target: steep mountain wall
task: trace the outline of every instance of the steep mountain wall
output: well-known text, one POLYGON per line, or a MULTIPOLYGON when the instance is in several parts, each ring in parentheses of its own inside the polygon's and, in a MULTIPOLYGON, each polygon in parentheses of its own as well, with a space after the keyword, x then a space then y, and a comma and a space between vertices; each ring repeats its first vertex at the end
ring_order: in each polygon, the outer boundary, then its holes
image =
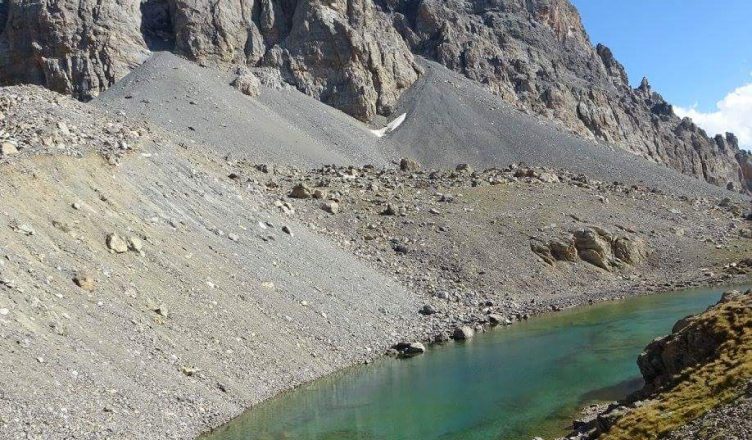
POLYGON ((394 24, 414 51, 486 85, 493 91, 519 107, 561 122, 579 135, 619 145, 639 155, 719 185, 729 185, 738 189, 744 180, 736 156, 739 152, 737 140, 732 134, 711 138, 689 120, 682 120, 674 114, 671 105, 652 90, 646 78, 636 90, 630 87, 625 70, 606 46, 591 44, 576 9, 566 0, 378 0, 384 9, 392 12, 394 24))
POLYGON ((677 118, 670 105, 643 80, 638 88, 632 90, 624 69, 605 45, 592 46, 575 8, 566 0, 279 0, 119 0, 108 2, 89 0, 0 0, 0 84, 35 83, 87 100, 111 85, 155 50, 170 50, 201 63, 237 63, 278 68, 285 80, 307 94, 363 120, 392 112, 402 92, 416 80, 421 71, 413 57, 413 52, 432 59, 479 82, 518 107, 559 122, 579 135, 615 144, 648 159, 732 189, 749 189, 752 166, 733 135, 710 137, 690 121, 677 118))
POLYGON ((326 3, 304 0, 221 1, 217 0, 122 0, 107 2, 88 0, 0 0, 0 84, 35 83, 85 100, 107 88, 146 58, 151 50, 172 50, 200 63, 223 62, 278 67, 286 80, 310 95, 363 120, 372 119, 377 113, 388 114, 402 91, 416 79, 419 71, 407 46, 390 24, 388 17, 367 0, 338 0, 326 3))

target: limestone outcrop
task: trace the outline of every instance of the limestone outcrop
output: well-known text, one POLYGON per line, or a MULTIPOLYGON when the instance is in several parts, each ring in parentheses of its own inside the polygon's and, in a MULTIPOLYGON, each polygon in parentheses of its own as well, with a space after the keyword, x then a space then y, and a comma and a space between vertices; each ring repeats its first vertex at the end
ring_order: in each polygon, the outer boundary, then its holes
POLYGON ((648 258, 649 248, 642 238, 624 235, 617 235, 598 227, 586 227, 574 231, 570 235, 547 240, 537 237, 531 239, 531 250, 545 262, 553 266, 557 261, 574 262, 581 260, 607 271, 623 268, 627 265, 634 266, 641 264, 648 258))

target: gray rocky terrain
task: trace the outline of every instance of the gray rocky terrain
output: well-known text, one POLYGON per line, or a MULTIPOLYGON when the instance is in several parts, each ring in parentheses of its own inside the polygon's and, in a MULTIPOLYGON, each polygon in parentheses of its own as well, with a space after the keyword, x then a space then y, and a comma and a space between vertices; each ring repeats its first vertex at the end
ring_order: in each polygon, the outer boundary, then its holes
POLYGON ((236 414, 253 403, 297 384, 382 353, 385 347, 419 330, 411 325, 420 302, 395 281, 360 262, 294 220, 264 206, 265 195, 251 188, 241 188, 223 174, 221 156, 183 148, 149 126, 107 118, 95 109, 43 89, 22 87, 1 90, 3 120, 8 123, 3 142, 16 144, 18 153, 3 155, 1 191, 3 198, 0 257, 0 372, 0 438, 190 438, 236 414), (106 146, 108 142, 118 142, 116 155, 106 146))
POLYGON ((0 435, 6 438, 190 438, 235 416, 249 406, 293 386, 383 354, 392 346, 410 356, 425 342, 471 337, 474 332, 582 303, 678 287, 732 282, 746 278, 749 268, 740 262, 752 247, 745 203, 716 195, 716 187, 692 198, 643 186, 605 182, 561 169, 519 166, 474 171, 469 165, 432 170, 408 159, 388 166, 331 166, 311 169, 236 158, 210 144, 192 143, 156 125, 34 87, 0 88, 3 214, 0 277, 0 342, 3 352, 0 395, 0 435))
POLYGON ((689 120, 680 120, 660 95, 653 91, 646 80, 633 90, 624 71, 607 46, 591 44, 575 8, 566 0, 452 0, 369 0, 321 2, 264 0, 256 2, 227 1, 131 0, 103 3, 90 0, 74 3, 21 0, 1 0, 0 5, 0 84, 35 83, 87 100, 112 86, 156 50, 172 51, 200 63, 227 66, 241 65, 274 70, 281 79, 307 94, 366 122, 380 115, 392 115, 400 97, 423 73, 415 55, 422 55, 470 78, 512 105, 560 123, 578 135, 596 139, 718 185, 744 191, 752 171, 733 134, 710 137, 689 120))
MULTIPOLYGON (((424 352, 426 343, 472 338, 474 333, 573 306, 630 295, 747 281, 752 271, 752 227, 749 200, 752 167, 731 133, 711 138, 688 119, 681 120, 646 80, 633 90, 621 65, 604 45, 593 46, 568 0, 374 0, 292 1, 122 0, 117 2, 0 0, 0 352, 0 439, 194 438, 263 400, 308 381, 385 354, 408 357, 424 352), (395 129, 377 131, 403 114, 406 119, 395 129)), ((675 434, 690 436, 747 414, 750 402, 744 396, 713 409, 675 434)))

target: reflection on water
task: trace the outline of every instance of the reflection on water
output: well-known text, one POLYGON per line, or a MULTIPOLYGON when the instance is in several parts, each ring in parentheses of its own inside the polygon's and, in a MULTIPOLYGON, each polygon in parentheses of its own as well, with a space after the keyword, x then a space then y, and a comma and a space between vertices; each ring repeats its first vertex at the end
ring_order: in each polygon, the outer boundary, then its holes
POLYGON ((436 439, 529 439, 535 436, 552 436, 562 433, 583 405, 597 401, 615 400, 641 387, 636 358, 647 343, 657 336, 668 333, 677 319, 701 311, 718 300, 721 289, 692 291, 643 297, 567 311, 483 334, 470 341, 430 349, 425 355, 405 361, 385 359, 329 377, 260 405, 208 437, 214 440, 280 439, 353 440, 436 439))

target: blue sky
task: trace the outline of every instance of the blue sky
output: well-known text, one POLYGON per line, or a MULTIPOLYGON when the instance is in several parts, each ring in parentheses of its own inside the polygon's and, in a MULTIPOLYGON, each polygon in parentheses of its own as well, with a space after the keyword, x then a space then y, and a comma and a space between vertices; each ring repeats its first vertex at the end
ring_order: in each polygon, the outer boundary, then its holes
POLYGON ((633 87, 638 84, 643 76, 648 76, 652 87, 678 108, 677 114, 688 115, 708 131, 719 131, 725 126, 744 136, 744 143, 752 147, 752 0, 571 0, 579 10, 584 24, 593 44, 600 42, 610 47, 616 57, 625 67, 633 87))

